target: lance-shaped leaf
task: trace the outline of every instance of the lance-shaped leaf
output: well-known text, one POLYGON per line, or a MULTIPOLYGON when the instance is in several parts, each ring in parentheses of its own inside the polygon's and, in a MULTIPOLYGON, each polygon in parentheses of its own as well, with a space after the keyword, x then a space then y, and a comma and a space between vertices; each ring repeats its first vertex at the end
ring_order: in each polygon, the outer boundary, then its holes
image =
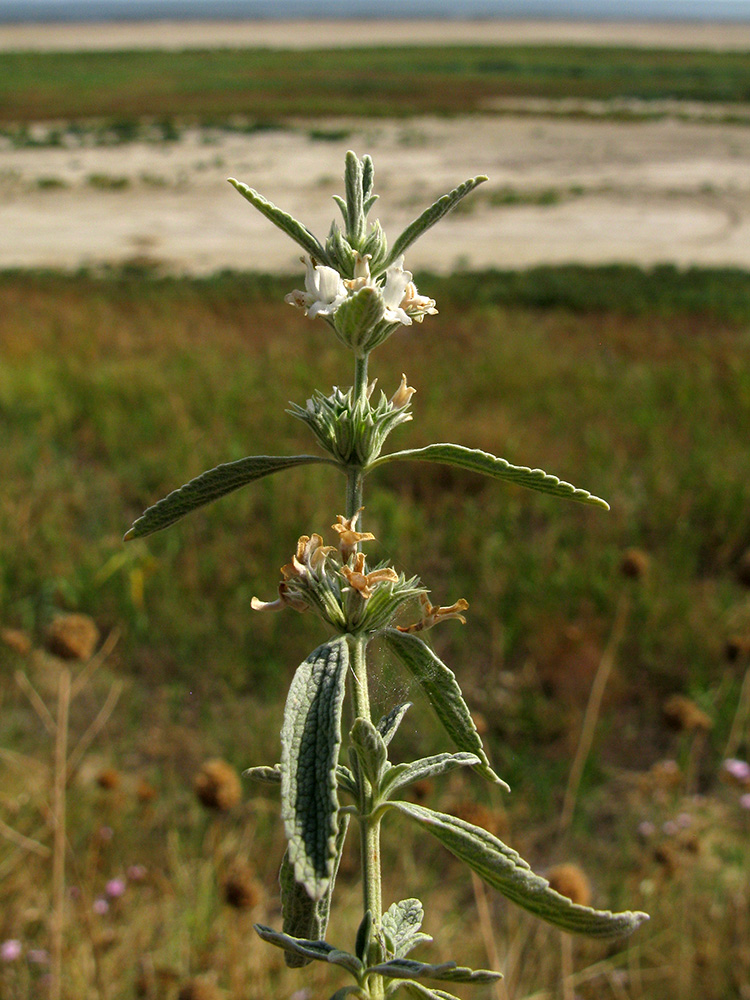
MULTIPOLYGON (((349 824, 349 816, 340 814, 338 833, 335 846, 336 853, 332 875, 322 899, 313 900, 304 886, 295 879, 292 865, 289 860, 289 851, 285 852, 279 874, 283 923, 283 932, 291 937, 315 940, 324 940, 326 935, 333 889, 349 824)), ((285 954, 285 961, 288 967, 302 967, 312 960, 288 951, 285 954)))
POLYGON ((422 689, 458 750, 474 754, 480 759, 475 769, 489 780, 510 791, 509 787, 492 769, 473 721, 454 674, 420 638, 394 629, 386 629, 383 635, 391 649, 412 674, 422 689))
POLYGON ((381 456, 369 465, 368 470, 390 461, 400 460, 427 461, 454 466, 555 496, 597 506, 609 510, 609 504, 604 500, 553 475, 547 474, 544 470, 512 465, 506 460, 480 450, 449 443, 439 443, 416 449, 410 449, 381 456))
POLYGON ((481 183, 487 180, 486 176, 480 175, 474 178, 470 178, 436 201, 405 229, 396 240, 388 256, 379 270, 383 270, 389 266, 412 244, 427 230, 440 220, 447 213, 452 209, 468 194, 481 183))
POLYGON ((251 482, 276 472, 297 466, 331 461, 321 457, 306 455, 292 456, 254 456, 223 464, 200 475, 148 508, 141 517, 136 520, 125 536, 126 541, 136 538, 143 537, 167 527, 192 511, 222 497, 251 482))
POLYGON ((378 730, 382 736, 386 745, 389 745, 396 733, 408 709, 412 706, 412 702, 405 702, 394 707, 391 711, 381 718, 377 725, 378 730))
POLYGON ((358 978, 362 976, 364 967, 357 957, 346 952, 341 951, 323 941, 316 941, 298 938, 276 931, 264 925, 256 924, 255 929, 259 936, 265 941, 309 961, 316 960, 338 965, 345 968, 358 978))
POLYGON ((387 748, 382 736, 373 724, 365 718, 356 718, 350 733, 350 738, 363 772, 372 785, 377 786, 387 764, 387 748))
POLYGON ((330 265, 325 249, 311 232, 301 223, 292 216, 269 201, 252 188, 233 178, 229 178, 229 183, 248 201, 275 225, 289 236, 320 264, 330 265))
POLYGON ((415 1000, 459 1000, 454 995, 439 989, 431 989, 417 981, 413 981, 405 980, 400 982, 398 981, 391 983, 385 994, 389 999, 397 990, 402 989, 415 1000))
POLYGON ((435 777, 460 767, 481 765, 482 761, 475 753, 461 753, 455 754, 443 753, 407 763, 395 765, 384 776, 381 786, 381 794, 385 797, 390 797, 401 789, 415 782, 435 777))
POLYGON ((391 805, 438 839, 451 853, 464 862, 486 882, 519 906, 566 931, 601 938, 616 937, 632 933, 649 917, 645 913, 628 911, 617 913, 602 911, 576 904, 550 887, 548 881, 532 871, 530 867, 518 854, 487 831, 453 816, 440 813, 412 803, 398 801, 391 805))
POLYGON ((414 898, 410 898, 392 904, 383 915, 381 925, 388 953, 394 958, 403 958, 415 947, 421 943, 428 943, 432 941, 432 936, 419 932, 424 918, 424 912, 421 900, 414 898))
POLYGON ((467 967, 460 967, 454 962, 448 962, 437 965, 430 965, 403 958, 397 958, 376 966, 368 968, 367 972, 380 974, 391 978, 413 980, 423 978, 461 983, 472 983, 476 984, 493 982, 502 978, 502 973, 486 970, 473 970, 467 967))
POLYGON ((288 841, 289 860, 294 870, 296 880, 303 884, 312 898, 319 901, 324 895, 334 872, 338 823, 337 768, 341 742, 341 716, 349 658, 349 645, 346 637, 341 636, 317 648, 298 668, 292 681, 286 703, 281 738, 281 813, 288 841))

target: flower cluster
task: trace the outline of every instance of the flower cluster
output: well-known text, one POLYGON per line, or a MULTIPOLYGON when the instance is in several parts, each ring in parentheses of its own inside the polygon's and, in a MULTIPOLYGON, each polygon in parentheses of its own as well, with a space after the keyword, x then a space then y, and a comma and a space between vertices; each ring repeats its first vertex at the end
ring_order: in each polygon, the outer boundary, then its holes
POLYGON ((376 539, 372 532, 357 531, 358 512, 349 519, 339 514, 332 528, 338 535, 339 547, 324 544, 320 534, 304 535, 299 538, 296 551, 290 562, 281 568, 282 578, 276 600, 265 602, 253 596, 251 606, 256 611, 280 610, 289 607, 301 612, 312 610, 340 632, 374 632, 387 626, 405 603, 425 593, 417 578, 407 579, 386 562, 368 568, 365 556, 359 549, 360 544, 376 539))
POLYGON ((370 266, 372 254, 357 254, 354 263, 354 277, 346 279, 333 267, 317 263, 312 257, 301 258, 306 267, 305 290, 295 289, 284 298, 287 303, 303 309, 309 318, 323 317, 331 323, 339 339, 358 354, 366 354, 385 340, 400 325, 410 325, 415 321, 421 323, 426 315, 435 315, 437 311, 434 300, 419 294, 410 271, 404 269, 404 256, 399 256, 379 277, 372 277, 370 266))
POLYGON ((378 457, 387 437, 396 426, 411 420, 410 400, 416 390, 407 384, 406 375, 402 375, 401 384, 389 400, 381 390, 378 402, 372 401, 376 380, 370 384, 364 396, 355 396, 353 388, 344 391, 335 386, 329 397, 316 390, 303 408, 293 403, 287 412, 306 423, 314 434, 320 446, 344 466, 357 466, 364 468, 378 457))

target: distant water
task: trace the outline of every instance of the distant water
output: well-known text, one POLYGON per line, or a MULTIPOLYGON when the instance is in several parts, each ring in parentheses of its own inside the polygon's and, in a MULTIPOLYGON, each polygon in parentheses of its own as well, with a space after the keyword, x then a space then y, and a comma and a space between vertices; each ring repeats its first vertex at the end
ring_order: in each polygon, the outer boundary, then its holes
POLYGON ((548 18, 569 20, 750 21, 750 0, 628 0, 627 4, 619 0, 313 0, 312 0, 0 0, 0 23, 27 22, 45 22, 183 20, 260 19, 308 18, 313 20, 331 18, 481 18, 485 17, 548 18))

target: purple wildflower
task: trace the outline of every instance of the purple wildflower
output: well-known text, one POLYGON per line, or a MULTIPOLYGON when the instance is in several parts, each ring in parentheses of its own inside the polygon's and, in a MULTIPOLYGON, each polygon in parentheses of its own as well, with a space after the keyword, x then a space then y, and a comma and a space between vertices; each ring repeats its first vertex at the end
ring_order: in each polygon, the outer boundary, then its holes
POLYGON ((109 904, 106 899, 100 897, 95 900, 92 907, 94 912, 98 915, 103 915, 107 913, 109 909, 109 904))
POLYGON ((147 870, 145 866, 141 864, 135 864, 128 867, 126 875, 129 881, 137 882, 142 881, 146 878, 147 870))
POLYGON ((722 768, 728 776, 740 782, 744 782, 750 779, 750 764, 740 759, 729 758, 723 761, 722 768))
POLYGON ((112 898, 118 898, 122 896, 126 889, 126 884, 124 879, 120 878, 110 879, 106 884, 105 889, 106 895, 112 898))
POLYGON ((16 960, 22 955, 22 945, 20 941, 16 939, 6 939, 0 946, 0 960, 7 962, 11 962, 16 960))

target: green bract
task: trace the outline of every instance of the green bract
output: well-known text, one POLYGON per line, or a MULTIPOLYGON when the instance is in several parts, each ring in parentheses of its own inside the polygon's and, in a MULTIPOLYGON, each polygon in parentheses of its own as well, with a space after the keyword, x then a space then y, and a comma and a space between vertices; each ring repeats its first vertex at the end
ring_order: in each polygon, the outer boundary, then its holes
POLYGON ((362 548, 376 539, 362 524, 364 477, 388 461, 432 461, 607 510, 607 502, 553 475, 457 444, 445 443, 381 454, 387 438, 396 427, 412 419, 406 375, 390 400, 381 392, 373 402, 374 383, 368 381, 369 353, 402 325, 418 324, 436 313, 435 301, 418 293, 403 256, 411 245, 486 178, 471 178, 436 200, 389 245, 379 223, 367 218, 376 200, 372 160, 346 154, 344 198, 336 198, 344 226, 334 222, 324 243, 298 221, 246 185, 232 180, 239 193, 305 251, 305 289, 291 292, 286 301, 323 321, 355 357, 352 387, 334 388, 329 396, 314 389, 304 408, 293 403, 288 413, 306 423, 325 456, 257 456, 215 467, 148 508, 125 537, 140 537, 167 527, 191 511, 267 475, 323 462, 346 474, 345 512, 331 526, 337 545, 325 544, 322 534, 301 534, 291 560, 282 568, 277 597, 267 602, 252 598, 251 607, 258 611, 311 611, 321 619, 329 637, 302 662, 294 675, 285 706, 279 764, 249 768, 247 777, 279 787, 287 847, 280 869, 283 931, 257 925, 260 937, 283 950, 287 964, 298 968, 316 960, 341 967, 354 979, 331 999, 385 1000, 400 988, 418 1000, 451 1000, 451 994, 423 982, 488 984, 500 974, 450 963, 429 964, 406 957, 433 939, 420 930, 424 915, 421 901, 410 897, 383 907, 380 873, 380 825, 398 814, 437 840, 493 888, 518 905, 566 931, 606 938, 632 933, 647 917, 641 913, 613 913, 575 904, 550 888, 517 853, 482 828, 399 798, 412 783, 469 767, 503 791, 510 789, 494 771, 456 677, 426 642, 427 630, 450 619, 464 623, 465 599, 446 606, 432 605, 426 587, 385 560, 370 563, 362 548), (375 724, 370 711, 368 647, 376 637, 422 691, 452 744, 452 750, 393 764, 388 755, 410 703, 397 704, 375 724), (334 882, 352 816, 358 821, 362 863, 363 918, 350 935, 350 952, 325 941, 334 882))

